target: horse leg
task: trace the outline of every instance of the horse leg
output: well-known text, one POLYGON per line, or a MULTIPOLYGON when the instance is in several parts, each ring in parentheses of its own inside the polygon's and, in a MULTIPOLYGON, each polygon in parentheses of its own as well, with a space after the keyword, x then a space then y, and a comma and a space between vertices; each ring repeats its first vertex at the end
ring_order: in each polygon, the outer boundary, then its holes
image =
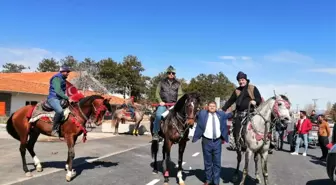
POLYGON ((153 139, 151 146, 151 150, 152 158, 154 158, 153 167, 153 174, 157 174, 158 173, 157 158, 158 149, 159 145, 158 141, 154 140, 153 139))
POLYGON ((252 151, 248 148, 246 149, 245 158, 245 165, 243 171, 243 175, 240 185, 244 185, 245 183, 246 178, 248 174, 248 168, 250 157, 251 159, 252 151))
POLYGON ((255 169, 255 179, 256 183, 260 183, 261 181, 259 176, 258 163, 259 158, 258 153, 255 153, 254 155, 255 169))
POLYGON ((40 162, 40 161, 36 155, 34 151, 34 147, 37 140, 40 134, 37 130, 33 129, 31 131, 29 140, 27 145, 27 149, 34 161, 34 165, 36 166, 36 171, 38 172, 42 172, 43 170, 42 166, 40 162))
POLYGON ((241 161, 242 155, 242 153, 237 147, 236 151, 237 149, 236 153, 237 151, 237 165, 236 169, 232 178, 233 183, 236 183, 238 181, 239 175, 239 169, 241 161))
POLYGON ((20 148, 19 148, 21 156, 23 168, 23 172, 24 171, 26 176, 28 177, 32 177, 32 175, 30 171, 28 169, 26 161, 26 156, 25 158, 26 153, 27 143, 28 133, 26 133, 25 136, 21 137, 20 140, 20 148))
MULTIPOLYGON (((73 160, 75 156, 75 152, 71 157, 70 156, 70 155, 67 156, 67 160, 65 166, 65 171, 69 171, 69 167, 70 159, 72 157, 73 160)), ((76 143, 77 137, 76 135, 74 138, 74 143, 76 143)))
POLYGON ((168 139, 165 139, 164 144, 165 142, 164 146, 165 144, 164 151, 164 157, 165 155, 163 162, 164 181, 164 185, 168 185, 169 179, 169 173, 170 157, 170 152, 172 144, 171 143, 168 139))
POLYGON ((261 155, 262 170, 264 179, 264 184, 267 185, 268 185, 268 174, 267 163, 268 155, 268 151, 264 151, 261 155))
POLYGON ((115 128, 114 135, 118 135, 118 131, 119 123, 120 119, 119 118, 116 118, 115 122, 116 120, 115 128))
POLYGON ((67 163, 68 167, 66 177, 66 179, 68 182, 71 181, 72 177, 76 176, 76 173, 74 169, 73 171, 73 160, 75 156, 74 146, 75 140, 74 136, 72 135, 67 135, 69 136, 65 136, 68 147, 68 156, 67 163))
POLYGON ((178 172, 177 174, 179 185, 185 185, 185 184, 182 177, 183 177, 182 173, 183 169, 182 167, 183 159, 183 154, 185 150, 186 145, 186 141, 185 140, 181 140, 179 144, 179 148, 178 163, 178 172))

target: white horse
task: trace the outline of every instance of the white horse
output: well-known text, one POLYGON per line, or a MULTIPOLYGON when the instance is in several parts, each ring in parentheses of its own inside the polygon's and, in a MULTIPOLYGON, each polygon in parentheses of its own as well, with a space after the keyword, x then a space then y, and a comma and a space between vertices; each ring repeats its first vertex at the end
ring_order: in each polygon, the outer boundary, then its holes
POLYGON ((238 173, 242 155, 242 147, 246 149, 245 154, 245 164, 243 172, 243 176, 240 185, 245 185, 245 180, 248 174, 248 165, 252 154, 254 154, 255 168, 255 172, 256 180, 259 184, 260 178, 258 174, 258 153, 261 157, 261 161, 262 169, 265 185, 269 184, 268 183, 268 175, 267 164, 268 152, 270 144, 271 132, 271 117, 274 117, 275 119, 279 119, 282 123, 287 124, 291 121, 290 110, 290 103, 287 97, 283 95, 277 96, 274 91, 275 96, 270 98, 259 106, 252 115, 247 115, 247 123, 241 129, 241 138, 237 146, 237 162, 238 162, 236 170, 233 176, 233 182, 238 182, 238 173))

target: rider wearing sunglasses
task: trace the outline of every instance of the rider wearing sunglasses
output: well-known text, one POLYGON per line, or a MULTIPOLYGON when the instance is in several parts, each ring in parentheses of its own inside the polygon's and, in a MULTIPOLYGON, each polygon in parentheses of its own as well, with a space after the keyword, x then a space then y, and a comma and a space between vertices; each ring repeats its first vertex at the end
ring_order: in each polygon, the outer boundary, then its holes
POLYGON ((158 85, 156 91, 156 97, 160 105, 157 109, 153 127, 153 140, 158 140, 159 138, 158 133, 160 130, 160 123, 162 116, 162 115, 167 109, 165 105, 165 103, 176 103, 179 98, 183 96, 183 92, 182 89, 181 84, 176 78, 176 71, 174 67, 170 66, 166 69, 166 71, 167 77, 161 80, 158 85))

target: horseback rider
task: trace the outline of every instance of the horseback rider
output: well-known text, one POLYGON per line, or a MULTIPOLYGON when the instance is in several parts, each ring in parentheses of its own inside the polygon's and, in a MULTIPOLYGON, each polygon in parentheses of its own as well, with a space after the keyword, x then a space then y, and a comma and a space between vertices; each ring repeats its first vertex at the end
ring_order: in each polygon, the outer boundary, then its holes
POLYGON ((131 113, 131 119, 134 119, 135 113, 135 111, 133 107, 133 101, 134 97, 132 96, 130 100, 129 99, 126 103, 125 102, 126 106, 131 113))
POLYGON ((57 137, 58 135, 59 127, 60 123, 63 118, 63 109, 61 105, 61 100, 64 100, 69 101, 69 97, 65 95, 66 89, 66 79, 71 71, 69 67, 64 65, 60 68, 59 73, 56 74, 51 77, 50 82, 49 90, 49 94, 47 98, 47 101, 52 108, 54 109, 55 113, 53 120, 53 125, 51 135, 57 137))
POLYGON ((254 85, 250 84, 250 80, 248 79, 246 74, 240 71, 238 73, 236 78, 240 86, 236 88, 229 99, 222 108, 223 111, 226 111, 231 105, 235 103, 236 104, 236 108, 234 117, 232 123, 232 132, 234 139, 234 143, 230 141, 230 145, 229 149, 234 150, 235 148, 234 144, 235 145, 237 145, 240 137, 240 130, 242 125, 242 121, 247 115, 248 110, 251 103, 253 105, 250 110, 250 112, 254 112, 254 108, 253 106, 257 107, 261 104, 262 100, 259 90, 254 85))
POLYGON ((174 67, 170 66, 166 69, 166 71, 167 77, 161 80, 158 85, 156 91, 156 97, 158 101, 159 103, 160 101, 160 106, 157 107, 153 128, 153 140, 158 140, 159 138, 158 133, 160 130, 160 123, 162 114, 167 110, 165 106, 165 103, 176 103, 178 99, 182 97, 183 95, 183 91, 181 85, 181 84, 176 78, 176 71, 174 67))

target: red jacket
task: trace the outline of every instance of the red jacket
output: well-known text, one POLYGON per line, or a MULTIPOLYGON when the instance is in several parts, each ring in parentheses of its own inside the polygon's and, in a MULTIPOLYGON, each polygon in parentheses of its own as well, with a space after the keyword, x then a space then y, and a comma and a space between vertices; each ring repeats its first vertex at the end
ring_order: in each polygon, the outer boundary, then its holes
POLYGON ((312 128, 312 124, 309 118, 308 120, 306 117, 302 123, 302 127, 301 124, 301 120, 298 120, 297 124, 296 125, 297 132, 300 134, 307 134, 312 128), (300 129, 301 126, 301 131, 300 129))

